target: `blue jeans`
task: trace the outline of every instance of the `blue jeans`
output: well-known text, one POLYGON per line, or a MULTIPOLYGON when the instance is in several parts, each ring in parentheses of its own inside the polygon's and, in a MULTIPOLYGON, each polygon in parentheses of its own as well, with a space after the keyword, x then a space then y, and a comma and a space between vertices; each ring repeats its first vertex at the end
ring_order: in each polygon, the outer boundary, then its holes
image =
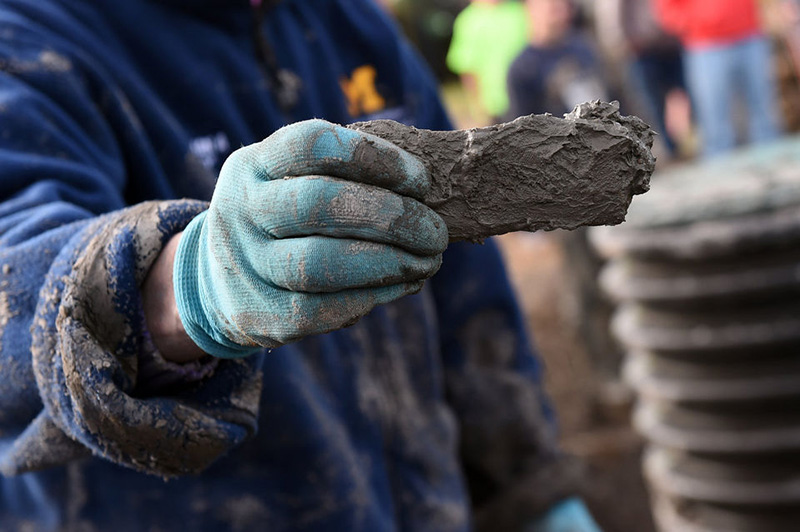
POLYGON ((694 105, 703 145, 702 153, 704 157, 716 155, 732 149, 737 141, 734 120, 734 106, 739 100, 745 105, 748 128, 748 142, 754 143, 771 140, 779 136, 781 128, 777 109, 779 104, 775 88, 769 42, 763 37, 754 37, 735 43, 686 51, 685 61, 687 85, 694 105))

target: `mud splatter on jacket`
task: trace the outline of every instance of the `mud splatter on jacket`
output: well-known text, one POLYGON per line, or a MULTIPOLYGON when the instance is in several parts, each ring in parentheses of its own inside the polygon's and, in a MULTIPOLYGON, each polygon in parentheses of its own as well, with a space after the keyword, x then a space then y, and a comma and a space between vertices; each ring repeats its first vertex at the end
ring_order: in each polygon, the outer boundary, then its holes
POLYGON ((262 139, 284 123, 318 116, 341 123, 372 116, 390 117, 431 129, 449 127, 431 78, 385 16, 365 0, 286 0, 269 7, 258 25, 247 0, 0 0, 0 429, 0 529, 65 530, 468 530, 471 526, 514 527, 572 492, 573 468, 556 455, 539 386, 539 373, 495 246, 454 245, 447 251, 442 269, 420 294, 380 308, 354 326, 243 360, 193 367, 171 367, 150 356, 138 288, 163 244, 205 208, 221 161, 235 148, 262 139), (293 106, 277 104, 278 84, 297 98, 293 106), (278 83, 290 70, 303 84, 278 83))

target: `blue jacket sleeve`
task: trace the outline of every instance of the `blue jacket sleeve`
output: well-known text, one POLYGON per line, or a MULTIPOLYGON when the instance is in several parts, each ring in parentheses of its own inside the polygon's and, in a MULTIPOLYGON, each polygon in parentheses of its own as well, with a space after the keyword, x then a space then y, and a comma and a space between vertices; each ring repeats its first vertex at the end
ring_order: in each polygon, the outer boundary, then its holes
POLYGON ((576 462, 558 452, 553 416, 542 387, 540 366, 525 331, 525 324, 506 276, 499 252, 493 241, 489 240, 483 245, 460 243, 449 246, 442 267, 432 282, 435 298, 441 321, 441 340, 445 366, 448 399, 460 423, 461 435, 460 451, 475 512, 476 530, 521 530, 525 525, 543 514, 555 503, 574 494, 578 488, 579 472, 576 462))
POLYGON ((126 207, 125 192, 137 175, 130 175, 117 143, 119 135, 109 124, 107 102, 101 98, 79 59, 12 25, 4 26, 0 44, 0 368, 0 473, 10 475, 64 463, 90 453, 138 470, 165 476, 199 471, 254 431, 259 390, 258 359, 220 363, 212 376, 170 397, 144 396, 138 383, 139 355, 143 332, 139 286, 164 243, 206 207, 203 203, 190 201, 149 202, 126 207))

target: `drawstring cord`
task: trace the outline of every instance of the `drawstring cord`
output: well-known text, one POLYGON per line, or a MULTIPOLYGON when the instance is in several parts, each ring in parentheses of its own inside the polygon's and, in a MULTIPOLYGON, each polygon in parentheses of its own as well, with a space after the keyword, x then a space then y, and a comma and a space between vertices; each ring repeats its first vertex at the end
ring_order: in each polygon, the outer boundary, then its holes
POLYGON ((265 8, 276 3, 276 0, 249 0, 253 11, 253 30, 254 46, 256 57, 266 76, 269 86, 275 97, 279 106, 284 113, 290 112, 298 102, 302 81, 296 74, 286 69, 280 69, 276 56, 265 35, 263 29, 265 8))

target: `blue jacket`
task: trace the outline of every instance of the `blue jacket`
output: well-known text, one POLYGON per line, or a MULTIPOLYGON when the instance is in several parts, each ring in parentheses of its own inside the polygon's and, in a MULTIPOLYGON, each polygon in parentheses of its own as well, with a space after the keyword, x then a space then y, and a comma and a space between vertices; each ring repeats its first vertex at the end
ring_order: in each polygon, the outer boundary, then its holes
POLYGON ((379 308, 352 327, 241 360, 221 360, 186 366, 171 365, 151 353, 138 288, 163 244, 204 209, 221 162, 234 148, 260 140, 285 123, 318 116, 340 123, 382 115, 430 129, 449 127, 432 79, 387 17, 367 0, 285 0, 256 11, 244 0, 0 0, 0 472, 0 529, 65 530, 364 530, 463 531, 473 526, 515 527, 573 491, 573 469, 556 454, 539 383, 539 373, 495 245, 452 245, 441 270, 419 294, 379 308))
POLYGON ((607 99, 604 83, 601 75, 599 62, 589 42, 577 33, 567 34, 560 42, 546 46, 529 45, 522 50, 510 66, 507 78, 507 87, 510 101, 509 114, 513 118, 530 114, 552 113, 556 116, 561 116, 571 111, 576 104, 593 99, 607 99))

